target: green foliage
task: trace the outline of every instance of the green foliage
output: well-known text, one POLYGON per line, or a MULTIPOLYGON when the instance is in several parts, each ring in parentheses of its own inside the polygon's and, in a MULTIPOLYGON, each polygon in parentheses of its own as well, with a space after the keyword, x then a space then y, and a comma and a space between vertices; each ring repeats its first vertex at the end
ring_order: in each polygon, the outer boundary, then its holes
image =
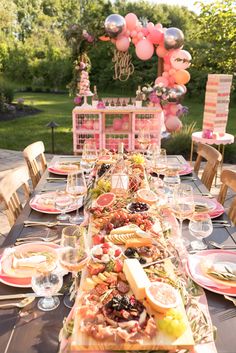
POLYGON ((9 104, 13 101, 14 97, 14 89, 13 85, 8 82, 5 80, 0 78, 0 90, 1 102, 1 106, 3 103, 7 103, 9 104))

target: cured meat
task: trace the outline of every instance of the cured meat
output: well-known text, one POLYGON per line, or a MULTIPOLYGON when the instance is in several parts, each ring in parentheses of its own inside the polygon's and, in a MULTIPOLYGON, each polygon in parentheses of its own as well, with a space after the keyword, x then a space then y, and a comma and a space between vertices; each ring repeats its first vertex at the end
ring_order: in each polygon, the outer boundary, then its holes
POLYGON ((129 292, 130 288, 129 284, 123 281, 118 281, 117 286, 118 291, 122 294, 125 294, 129 292))

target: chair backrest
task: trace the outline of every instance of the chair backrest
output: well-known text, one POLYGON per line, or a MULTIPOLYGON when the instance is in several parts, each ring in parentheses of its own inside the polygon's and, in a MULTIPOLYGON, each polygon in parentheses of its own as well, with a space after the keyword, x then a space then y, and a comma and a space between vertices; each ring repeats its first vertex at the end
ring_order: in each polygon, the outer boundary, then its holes
POLYGON ((206 160, 206 164, 202 174, 201 179, 202 183, 210 190, 219 165, 221 163, 222 157, 221 153, 213 147, 209 145, 198 143, 197 157, 196 161, 194 165, 194 171, 198 174, 202 160, 206 160))
POLYGON ((16 219, 19 215, 23 207, 17 193, 17 190, 22 187, 24 191, 25 197, 27 200, 30 194, 30 190, 28 182, 29 178, 29 174, 26 167, 21 167, 8 172, 1 180, 0 183, 0 200, 4 202, 6 209, 6 214, 9 222, 11 226, 14 224, 16 219))
POLYGON ((46 170, 47 166, 45 155, 44 156, 45 149, 44 145, 42 141, 38 141, 28 146, 24 149, 23 154, 27 164, 32 182, 33 188, 35 188, 39 181, 41 177, 41 171, 43 172, 46 170), (39 159, 39 164, 37 160, 37 159, 39 159))
MULTIPOLYGON (((224 204, 226 196, 229 187, 231 189, 236 193, 236 171, 226 169, 222 171, 221 176, 221 181, 222 183, 220 191, 218 197, 218 201, 222 204, 224 204)), ((229 209, 228 215, 231 220, 235 225, 236 223, 236 197, 235 197, 232 202, 229 209)))

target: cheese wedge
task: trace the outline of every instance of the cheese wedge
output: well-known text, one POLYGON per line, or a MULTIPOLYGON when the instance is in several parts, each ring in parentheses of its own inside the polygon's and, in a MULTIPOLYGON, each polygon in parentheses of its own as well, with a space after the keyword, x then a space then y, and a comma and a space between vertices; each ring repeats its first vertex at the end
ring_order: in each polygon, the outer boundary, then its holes
POLYGON ((152 240, 149 238, 135 238, 131 239, 128 239, 125 244, 126 249, 127 248, 130 247, 141 247, 145 246, 148 247, 152 246, 152 240))
POLYGON ((133 224, 128 225, 124 226, 111 230, 110 234, 121 234, 132 233, 136 233, 136 230, 140 228, 139 227, 133 224))
POLYGON ((146 287, 150 285, 150 282, 146 274, 141 265, 137 259, 125 259, 124 262, 123 271, 132 290, 134 294, 136 299, 141 300, 139 299, 144 299, 146 295, 145 290, 146 287))

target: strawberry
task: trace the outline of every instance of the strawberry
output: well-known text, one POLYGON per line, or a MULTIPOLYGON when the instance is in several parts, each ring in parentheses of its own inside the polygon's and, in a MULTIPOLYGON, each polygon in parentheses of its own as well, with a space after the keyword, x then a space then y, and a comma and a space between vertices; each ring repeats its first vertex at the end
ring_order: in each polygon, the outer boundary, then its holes
POLYGON ((115 255, 114 253, 115 257, 117 257, 121 254, 121 250, 120 249, 116 249, 115 251, 115 255))
POLYGON ((109 249, 110 248, 110 244, 106 242, 102 245, 103 250, 105 248, 109 249))
POLYGON ((109 250, 108 248, 103 248, 103 254, 108 254, 109 250))
POLYGON ((116 258, 114 265, 114 272, 119 273, 117 272, 121 272, 123 268, 123 262, 121 260, 117 259, 116 258))
POLYGON ((93 241, 93 245, 98 245, 104 242, 104 236, 100 234, 95 234, 97 235, 94 235, 92 239, 93 241))

